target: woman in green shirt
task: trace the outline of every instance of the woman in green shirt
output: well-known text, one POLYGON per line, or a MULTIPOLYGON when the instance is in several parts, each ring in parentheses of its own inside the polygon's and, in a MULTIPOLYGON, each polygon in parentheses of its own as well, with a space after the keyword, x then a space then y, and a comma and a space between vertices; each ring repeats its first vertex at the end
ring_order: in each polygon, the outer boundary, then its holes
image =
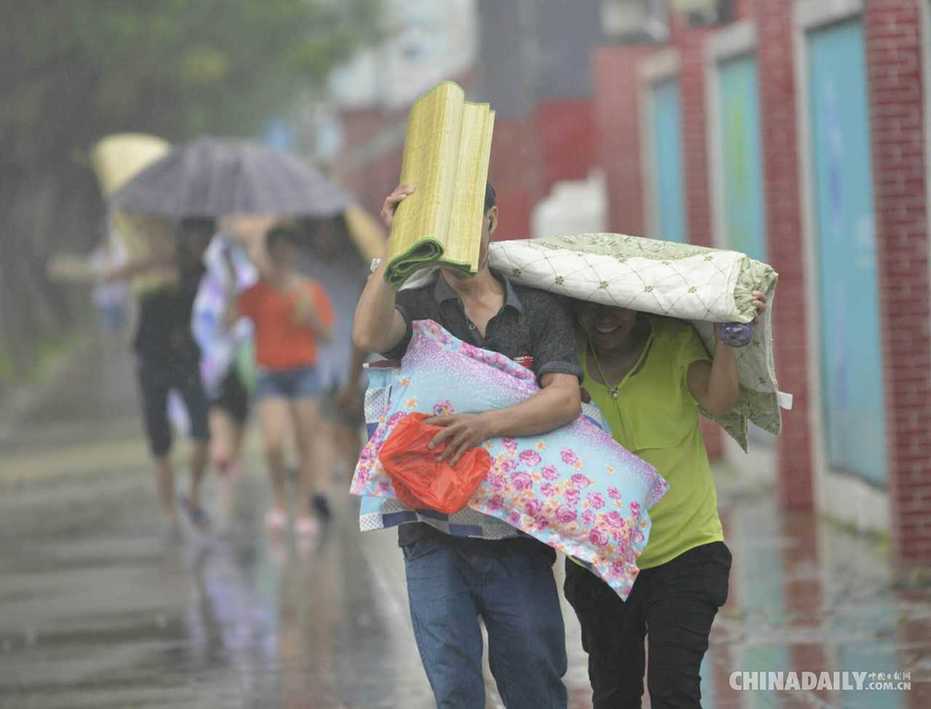
MULTIPOLYGON (((644 638, 649 636, 649 688, 652 708, 700 707, 700 667, 717 609, 726 601, 731 555, 725 543, 717 508, 716 491, 699 425, 699 408, 716 415, 728 412, 738 400, 739 382, 734 350, 718 340, 714 357, 710 357, 694 329, 685 322, 580 301, 575 312, 585 343, 581 356, 584 372, 584 387, 602 413, 618 443, 655 466, 670 484, 669 492, 649 511, 652 522, 649 542, 637 562, 641 571, 625 603, 601 579, 567 559, 565 592, 581 623, 583 646, 588 655, 594 708, 641 707, 645 663, 644 638)), ((766 308, 765 294, 753 293, 758 313, 766 308)))

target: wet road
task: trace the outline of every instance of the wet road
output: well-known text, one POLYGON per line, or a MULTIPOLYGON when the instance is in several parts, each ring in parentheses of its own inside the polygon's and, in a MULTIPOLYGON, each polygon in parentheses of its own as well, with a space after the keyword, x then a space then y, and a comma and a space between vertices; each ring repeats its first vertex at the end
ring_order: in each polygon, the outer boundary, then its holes
MULTIPOLYGON (((308 547, 264 533, 261 523, 268 492, 257 463, 232 487, 211 480, 208 490, 220 530, 207 538, 190 535, 184 543, 165 543, 154 506, 144 446, 139 438, 128 362, 123 358, 91 355, 60 383, 60 391, 69 395, 37 406, 1 439, 0 465, 0 707, 288 707, 318 709, 433 706, 410 632, 400 555, 392 533, 359 534, 344 479, 333 482, 337 521, 317 543, 308 547)), ((734 557, 730 600, 719 616, 702 676, 706 707, 930 707, 931 695, 931 591, 896 589, 882 545, 850 534, 810 515, 780 515, 769 492, 723 470, 720 476, 722 515, 734 557), (750 692, 731 689, 729 678, 733 670, 911 672, 912 691, 868 692, 750 692)), ((589 707, 584 658, 571 612, 566 613, 571 670, 567 676, 573 707, 589 707)), ((488 706, 501 706, 491 691, 488 706)))
MULTIPOLYGON (((257 707, 367 707, 430 706, 408 632, 398 590, 385 587, 393 580, 384 573, 375 575, 347 515, 315 548, 295 548, 289 539, 269 539, 260 529, 260 516, 241 509, 234 534, 224 539, 192 539, 183 544, 165 544, 160 540, 158 522, 147 506, 147 481, 141 471, 116 477, 94 476, 79 487, 48 484, 37 497, 20 495, 19 510, 2 509, 4 519, 15 523, 16 538, 3 538, 3 579, 0 586, 2 664, 0 683, 3 706, 29 707, 230 706, 257 707)), ((243 488, 262 482, 247 479, 243 488)))

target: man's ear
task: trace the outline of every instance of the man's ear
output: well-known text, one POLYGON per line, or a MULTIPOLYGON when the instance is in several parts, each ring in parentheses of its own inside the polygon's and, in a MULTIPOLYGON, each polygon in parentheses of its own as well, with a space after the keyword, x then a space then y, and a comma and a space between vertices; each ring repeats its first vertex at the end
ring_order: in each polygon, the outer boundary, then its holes
POLYGON ((493 206, 486 214, 485 218, 488 220, 488 227, 489 235, 493 235, 497 227, 498 221, 498 211, 497 206, 493 206))

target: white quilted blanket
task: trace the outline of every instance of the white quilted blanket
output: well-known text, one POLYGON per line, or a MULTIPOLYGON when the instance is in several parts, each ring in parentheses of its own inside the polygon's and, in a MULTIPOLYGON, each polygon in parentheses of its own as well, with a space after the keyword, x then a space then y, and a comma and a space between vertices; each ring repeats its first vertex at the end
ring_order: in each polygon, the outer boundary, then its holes
MULTIPOLYGON (((750 322, 756 315, 751 296, 755 289, 768 295, 769 307, 756 323, 751 344, 736 351, 742 391, 737 406, 729 415, 714 418, 746 450, 748 446, 748 421, 775 435, 781 431, 780 400, 788 406, 789 397, 778 392, 773 357, 772 313, 777 275, 772 268, 741 253, 624 235, 599 233, 497 242, 490 246, 490 266, 517 283, 584 300, 688 320, 695 326, 710 354, 715 348, 714 322, 750 322)), ((425 273, 408 282, 404 287, 416 287, 428 277, 425 273)))

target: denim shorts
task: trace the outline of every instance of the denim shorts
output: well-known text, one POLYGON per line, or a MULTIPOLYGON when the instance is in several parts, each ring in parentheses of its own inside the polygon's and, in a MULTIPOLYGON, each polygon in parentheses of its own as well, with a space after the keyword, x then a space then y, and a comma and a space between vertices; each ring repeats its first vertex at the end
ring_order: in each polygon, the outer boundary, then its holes
POLYGON ((319 375, 315 367, 301 367, 292 369, 280 370, 260 370, 257 378, 255 396, 257 401, 267 398, 281 398, 290 400, 303 399, 318 399, 322 393, 322 388, 319 375))

